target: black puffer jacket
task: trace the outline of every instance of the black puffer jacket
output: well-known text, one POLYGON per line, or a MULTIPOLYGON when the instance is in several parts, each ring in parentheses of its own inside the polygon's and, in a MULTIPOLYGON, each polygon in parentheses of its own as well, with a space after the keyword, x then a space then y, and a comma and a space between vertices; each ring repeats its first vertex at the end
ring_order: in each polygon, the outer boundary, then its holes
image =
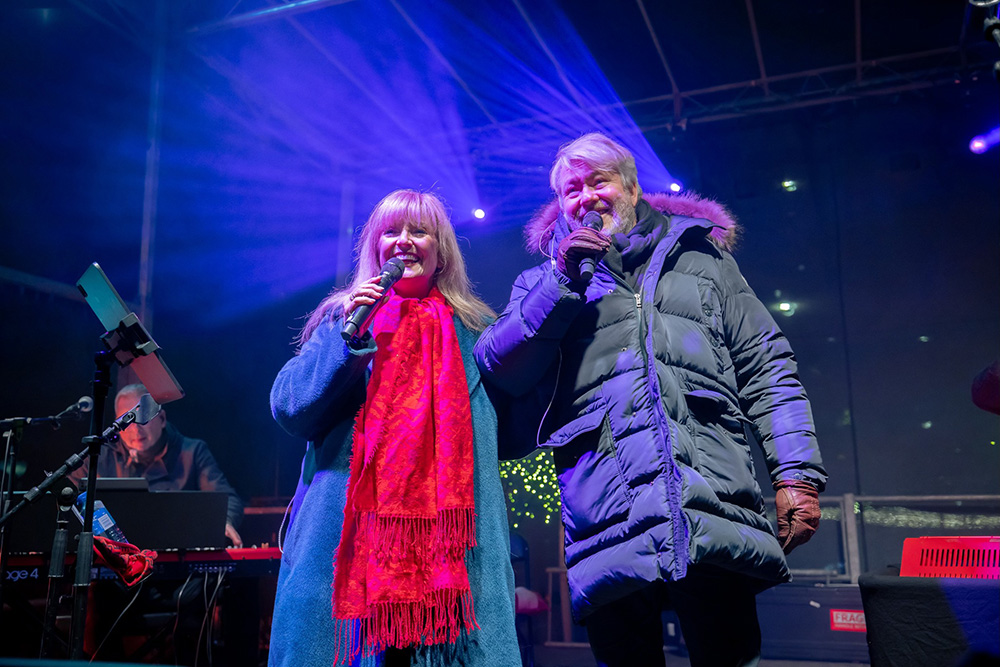
MULTIPOLYGON (((578 291, 548 262, 523 272, 515 282, 509 306, 480 339, 475 351, 481 370, 494 384, 518 399, 509 407, 514 423, 524 426, 518 442, 500 443, 521 456, 535 446, 553 447, 562 496, 567 562, 574 615, 581 620, 594 609, 660 579, 682 579, 691 563, 711 564, 747 575, 762 589, 790 578, 787 565, 764 509, 743 427, 747 423, 763 447, 772 480, 807 479, 823 488, 826 478, 815 439, 810 406, 800 382, 791 348, 764 305, 754 296, 725 246, 735 232, 735 223, 720 205, 691 196, 653 195, 637 204, 638 225, 627 235, 619 235, 585 291, 578 291)), ((529 244, 550 254, 569 229, 552 205, 529 228, 529 244)))

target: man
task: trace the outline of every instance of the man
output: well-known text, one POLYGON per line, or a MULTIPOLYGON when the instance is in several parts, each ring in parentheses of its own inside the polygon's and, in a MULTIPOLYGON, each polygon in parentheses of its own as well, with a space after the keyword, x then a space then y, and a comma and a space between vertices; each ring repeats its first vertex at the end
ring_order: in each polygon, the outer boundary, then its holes
POLYGON ((523 272, 515 282, 508 307, 481 337, 474 353, 484 377, 513 397, 507 409, 510 424, 527 424, 530 435, 506 454, 525 455, 525 445, 552 447, 561 491, 569 586, 574 617, 586 626, 593 652, 601 665, 664 665, 660 611, 667 604, 677 613, 693 665, 755 665, 760 657, 760 637, 754 595, 790 578, 784 554, 809 539, 820 521, 817 495, 827 481, 815 438, 809 402, 799 380, 791 348, 764 305, 752 294, 729 251, 738 228, 721 205, 692 196, 642 195, 632 154, 602 134, 588 134, 560 148, 549 177, 557 199, 528 224, 528 244, 553 260, 523 272), (777 497, 779 532, 774 535, 755 476, 744 424, 762 446, 777 497), (599 213, 601 230, 582 225, 585 214, 599 213))
MULTIPOLYGON (((186 490, 221 491, 228 493, 228 507, 225 534, 234 547, 242 547, 242 540, 236 529, 243 516, 243 505, 240 498, 221 470, 205 442, 184 436, 166 420, 166 411, 161 409, 157 416, 144 425, 133 423, 120 433, 118 442, 103 451, 98 461, 98 477, 145 477, 153 491, 182 491, 186 490)), ((124 387, 117 393, 115 401, 115 415, 121 415, 136 406, 141 396, 148 392, 142 384, 132 384, 124 387)), ((83 477, 85 471, 76 476, 83 477)))
MULTIPOLYGON (((144 425, 133 423, 119 433, 119 439, 103 450, 98 461, 98 477, 144 477, 153 491, 221 491, 228 494, 228 507, 225 534, 234 547, 242 547, 242 540, 236 529, 244 514, 242 501, 219 467, 204 441, 186 437, 166 420, 166 411, 161 409, 158 415, 144 425)), ((134 589, 126 589, 117 582, 98 582, 94 608, 95 620, 85 639, 85 649, 89 655, 107 660, 120 660, 126 657, 121 637, 125 628, 116 619, 130 609, 133 617, 149 611, 175 611, 179 614, 170 643, 175 662, 189 664, 196 663, 201 624, 206 612, 205 594, 206 584, 204 575, 196 575, 179 585, 173 581, 154 582, 143 589, 141 600, 133 606, 134 589)), ((130 384, 119 390, 115 399, 115 415, 122 415, 136 406, 142 395, 148 393, 143 384, 130 384)), ((87 469, 86 464, 73 476, 79 484, 87 469)), ((255 640, 255 631, 249 635, 255 640)))

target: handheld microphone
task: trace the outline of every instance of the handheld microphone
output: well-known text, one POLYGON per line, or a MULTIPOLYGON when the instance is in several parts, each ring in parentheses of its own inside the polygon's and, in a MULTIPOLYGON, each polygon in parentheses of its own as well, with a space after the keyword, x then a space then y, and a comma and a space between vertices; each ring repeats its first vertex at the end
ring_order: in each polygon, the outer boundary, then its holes
MULTIPOLYGON (((587 257, 579 261, 579 273, 582 280, 588 282, 592 279, 596 266, 595 258, 587 257)), ((584 215, 581 226, 588 227, 597 231, 601 231, 603 227, 603 221, 601 215, 595 211, 589 211, 584 215)))
POLYGON ((389 288, 397 282, 403 275, 405 268, 403 261, 393 256, 381 267, 378 284, 383 288, 382 297, 372 304, 361 305, 354 310, 346 322, 342 335, 343 339, 349 343, 355 342, 366 332, 377 309, 389 288))

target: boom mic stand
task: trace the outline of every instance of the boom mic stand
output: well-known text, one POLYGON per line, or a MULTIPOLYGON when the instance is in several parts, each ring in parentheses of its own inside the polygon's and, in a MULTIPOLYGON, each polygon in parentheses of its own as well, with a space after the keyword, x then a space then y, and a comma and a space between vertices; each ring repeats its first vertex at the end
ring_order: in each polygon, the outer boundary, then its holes
MULTIPOLYGON (((0 518, 11 511, 14 505, 14 479, 16 475, 17 451, 24 429, 28 426, 49 424, 55 429, 60 428, 62 421, 82 418, 82 414, 91 410, 93 403, 89 397, 84 397, 57 415, 38 418, 30 418, 20 417, 0 419, 0 430, 5 440, 4 455, 0 470, 0 518)), ((0 573, 6 573, 11 532, 11 527, 0 521, 0 573)), ((0 575, 0 609, 3 608, 4 577, 0 575)))
POLYGON ((71 633, 71 660, 83 659, 83 644, 93 549, 93 517, 98 461, 102 439, 104 405, 110 383, 107 378, 112 356, 123 367, 131 365, 155 402, 161 404, 182 398, 184 393, 172 374, 160 358, 158 346, 134 313, 130 311, 99 265, 93 262, 78 281, 77 287, 107 331, 102 337, 107 350, 96 353, 97 370, 94 381, 95 408, 91 426, 91 436, 85 439, 88 445, 89 462, 88 485, 84 514, 84 528, 79 537, 75 582, 73 587, 74 599, 71 633))
MULTIPOLYGON (((83 529, 79 536, 73 596, 73 608, 70 639, 72 661, 82 659, 89 587, 93 560, 93 522, 96 482, 101 446, 133 422, 145 423, 159 412, 160 405, 183 397, 184 393, 172 374, 160 358, 158 346, 134 313, 130 311, 99 265, 94 262, 77 282, 77 287, 105 327, 106 333, 101 337, 107 349, 97 352, 94 357, 96 367, 93 382, 93 412, 91 420, 91 435, 83 439, 87 449, 70 457, 62 467, 25 495, 21 503, 10 510, 6 498, 0 494, 0 529, 21 509, 82 464, 85 456, 89 458, 89 467, 83 529), (106 399, 111 385, 110 370, 113 360, 123 367, 131 365, 149 393, 142 396, 138 405, 113 423, 107 430, 103 430, 106 399)), ((0 426, 21 427, 31 420, 18 419, 0 421, 0 426)), ((52 550, 59 551, 60 533, 57 529, 52 550)), ((49 576, 62 576, 53 565, 49 576)), ((45 637, 52 637, 51 627, 45 637)), ((41 649, 46 652, 46 642, 41 649)))
MULTIPOLYGON (((96 471, 96 454, 104 444, 108 444, 123 430, 133 423, 146 424, 160 412, 160 406, 148 393, 142 395, 138 404, 117 419, 98 436, 87 436, 82 440, 88 446, 84 450, 69 457, 64 464, 41 483, 27 492, 19 504, 0 516, 0 528, 4 525, 23 508, 36 500, 82 465, 87 455, 91 456, 89 471, 96 471)), ((77 491, 65 488, 59 494, 60 513, 50 558, 49 585, 41 651, 40 657, 49 657, 51 646, 55 639, 55 616, 59 585, 64 575, 64 565, 68 536, 63 517, 65 508, 72 505, 77 491)), ((74 588, 74 620, 79 615, 85 619, 86 606, 79 608, 81 596, 85 604, 93 560, 93 502, 90 498, 95 488, 97 474, 88 473, 88 496, 86 502, 88 510, 85 515, 84 528, 79 537, 74 588)), ((106 379, 109 363, 103 363, 105 355, 101 353, 97 355, 99 371, 94 375, 95 406, 105 397, 109 384, 102 386, 106 379)), ((71 635, 71 647, 77 635, 71 635)))

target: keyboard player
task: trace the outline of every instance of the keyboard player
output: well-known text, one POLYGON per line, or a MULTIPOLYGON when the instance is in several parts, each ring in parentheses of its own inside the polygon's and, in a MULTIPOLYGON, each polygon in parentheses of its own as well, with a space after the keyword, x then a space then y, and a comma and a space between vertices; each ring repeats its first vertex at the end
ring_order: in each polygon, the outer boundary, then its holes
MULTIPOLYGON (((225 534, 232 546, 238 548, 244 546, 237 529, 243 517, 243 502, 227 479, 204 441, 186 437, 166 419, 166 412, 162 409, 157 416, 144 425, 133 423, 121 432, 118 439, 102 452, 98 462, 98 477, 141 477, 146 479, 151 491, 223 491, 229 496, 225 534)), ((85 650, 93 659, 120 660, 127 656, 122 638, 135 618, 150 613, 177 612, 171 647, 174 663, 188 665, 196 659, 199 629, 210 608, 205 599, 208 586, 205 575, 197 574, 182 581, 153 581, 145 583, 143 590, 125 589, 119 582, 95 582, 94 599, 94 620, 86 633, 85 650), (127 608, 129 615, 116 625, 112 622, 127 608), (136 594, 138 598, 130 608, 130 602, 136 594)), ((115 414, 120 415, 133 408, 147 391, 143 384, 130 384, 120 389, 115 398, 115 414)), ((73 476, 78 485, 87 472, 86 465, 73 476)))
MULTIPOLYGON (((102 452, 98 462, 98 477, 145 477, 152 491, 222 491, 228 494, 228 507, 225 534, 232 546, 242 547, 242 540, 237 529, 243 517, 243 502, 227 479, 204 441, 186 437, 174 426, 166 420, 166 412, 162 408, 158 415, 145 425, 133 423, 121 432, 118 440, 102 452)), ((133 408, 147 391, 143 384, 130 384, 121 389, 115 398, 115 415, 121 415, 133 408)), ((71 476, 78 485, 87 472, 87 463, 71 476)))

